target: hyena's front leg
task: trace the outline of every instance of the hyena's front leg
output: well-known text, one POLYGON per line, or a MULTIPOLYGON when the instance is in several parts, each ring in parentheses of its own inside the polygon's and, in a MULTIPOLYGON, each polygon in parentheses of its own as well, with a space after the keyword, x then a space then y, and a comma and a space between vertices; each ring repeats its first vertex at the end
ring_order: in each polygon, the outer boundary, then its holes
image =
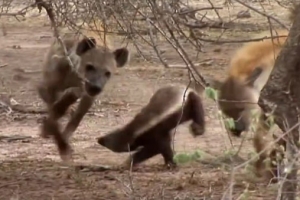
POLYGON ((253 142, 256 153, 260 154, 255 164, 256 171, 258 176, 262 176, 264 175, 269 179, 275 178, 277 175, 277 152, 281 153, 276 149, 276 145, 271 147, 267 147, 270 143, 268 138, 267 137, 271 128, 269 124, 267 122, 267 117, 262 113, 260 116, 257 129, 254 135, 254 137, 253 142), (267 163, 267 158, 270 158, 270 164, 267 163))
POLYGON ((278 167, 282 162, 285 155, 286 147, 286 142, 284 138, 278 138, 277 135, 273 134, 273 138, 274 140, 278 140, 275 144, 271 151, 269 155, 271 162, 269 167, 270 169, 269 177, 267 178, 273 179, 270 181, 274 182, 276 182, 278 181, 277 177, 281 175, 279 174, 278 173, 278 167))
POLYGON ((72 135, 79 125, 81 121, 90 108, 93 104, 94 100, 94 98, 86 95, 84 95, 80 100, 79 104, 77 108, 72 115, 70 120, 66 126, 63 132, 64 137, 67 139, 69 139, 72 135))
POLYGON ((68 88, 56 102, 51 106, 49 110, 49 114, 48 118, 45 119, 42 126, 42 135, 49 134, 53 135, 62 159, 64 160, 64 156, 69 156, 71 151, 70 145, 68 143, 61 133, 60 128, 58 121, 58 119, 65 115, 66 111, 68 110, 69 106, 76 102, 77 99, 80 98, 82 90, 78 87, 71 87, 73 88, 68 88))

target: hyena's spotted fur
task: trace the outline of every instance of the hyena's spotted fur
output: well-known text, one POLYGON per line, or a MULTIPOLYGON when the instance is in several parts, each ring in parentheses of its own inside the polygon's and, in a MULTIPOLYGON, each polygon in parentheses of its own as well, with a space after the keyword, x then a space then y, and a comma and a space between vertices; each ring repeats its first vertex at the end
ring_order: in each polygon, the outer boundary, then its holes
MULTIPOLYGON (((230 131, 236 136, 240 136, 243 131, 248 131, 252 121, 253 111, 257 111, 259 115, 259 119, 256 128, 253 141, 253 145, 257 153, 258 153, 265 149, 271 141, 267 139, 268 134, 270 130, 270 126, 266 122, 267 117, 260 108, 257 103, 262 89, 267 82, 272 71, 277 57, 286 41, 288 34, 288 30, 278 30, 273 32, 273 36, 277 34, 283 37, 254 42, 247 43, 237 50, 231 60, 229 69, 227 73, 227 77, 224 81, 216 80, 211 80, 211 86, 219 91, 219 107, 225 115, 234 119, 235 121, 235 126, 230 131)), ((279 152, 282 156, 282 152, 277 151, 278 147, 273 147, 260 155, 256 165, 257 175, 266 175, 271 178, 277 175, 277 171, 276 170, 277 166, 274 161, 276 160, 276 152, 279 152), (264 164, 264 162, 269 156, 271 159, 271 169, 264 164), (268 171, 265 173, 262 171, 268 171)), ((285 146, 284 142, 280 139, 279 145, 285 146)), ((270 32, 262 36, 271 36, 270 32)), ((277 136, 273 135, 274 139, 277 136)))
POLYGON ((55 40, 51 45, 45 59, 43 70, 43 79, 38 88, 39 97, 46 103, 48 110, 48 115, 43 122, 41 129, 41 136, 46 137, 52 135, 58 147, 60 155, 62 159, 69 159, 71 155, 71 148, 68 141, 69 138, 77 128, 84 116, 92 105, 96 96, 102 92, 115 67, 122 67, 126 65, 129 60, 129 51, 125 48, 120 48, 113 51, 103 46, 98 46, 95 39, 86 37, 79 39, 72 37, 63 40, 73 65, 72 67, 65 56, 63 49, 58 40, 55 40), (75 110, 65 128, 61 132, 58 120, 67 113, 66 112, 71 105, 75 103, 80 98, 78 107, 75 110))

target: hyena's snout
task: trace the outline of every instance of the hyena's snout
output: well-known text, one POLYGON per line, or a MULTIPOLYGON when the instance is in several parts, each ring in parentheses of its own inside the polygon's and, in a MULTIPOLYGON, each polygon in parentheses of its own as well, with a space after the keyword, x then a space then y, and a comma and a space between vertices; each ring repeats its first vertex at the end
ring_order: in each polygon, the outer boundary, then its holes
POLYGON ((95 96, 101 93, 103 89, 101 84, 92 83, 86 82, 85 85, 85 89, 88 94, 89 95, 91 96, 95 96))

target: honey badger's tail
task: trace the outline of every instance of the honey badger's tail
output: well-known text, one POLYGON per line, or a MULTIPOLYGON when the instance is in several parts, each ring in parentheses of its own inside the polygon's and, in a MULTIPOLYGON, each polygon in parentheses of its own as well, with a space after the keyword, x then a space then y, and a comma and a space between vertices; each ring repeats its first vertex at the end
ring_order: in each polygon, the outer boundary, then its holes
POLYGON ((298 12, 299 12, 300 8, 300 3, 293 2, 291 8, 290 6, 289 11, 288 18, 290 22, 294 22, 295 19, 298 12))

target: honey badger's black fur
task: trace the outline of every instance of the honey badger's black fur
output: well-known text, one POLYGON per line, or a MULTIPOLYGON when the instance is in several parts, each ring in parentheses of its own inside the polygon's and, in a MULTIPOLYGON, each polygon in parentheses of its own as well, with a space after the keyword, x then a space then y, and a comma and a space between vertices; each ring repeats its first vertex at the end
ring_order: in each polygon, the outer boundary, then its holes
MULTIPOLYGON (((205 131, 205 115, 201 98, 197 92, 191 89, 186 90, 186 86, 165 86, 167 87, 160 88, 151 98, 148 104, 126 125, 109 133, 102 137, 98 138, 98 143, 114 152, 125 152, 138 150, 132 156, 133 165, 140 163, 158 154, 162 154, 165 164, 174 166, 173 157, 173 151, 171 147, 171 136, 172 131, 176 126, 188 121, 192 120, 192 124, 190 126, 190 132, 195 136, 202 135, 205 131)), ((130 164, 131 160, 129 158, 126 164, 130 164)))

